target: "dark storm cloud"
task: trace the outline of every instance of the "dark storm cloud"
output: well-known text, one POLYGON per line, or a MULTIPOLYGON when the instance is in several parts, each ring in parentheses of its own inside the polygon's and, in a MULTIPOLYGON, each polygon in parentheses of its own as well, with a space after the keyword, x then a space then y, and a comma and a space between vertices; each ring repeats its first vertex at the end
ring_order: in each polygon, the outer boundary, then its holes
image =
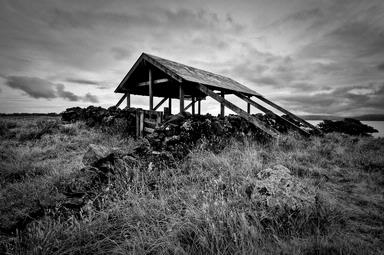
POLYGON ((19 76, 8 76, 5 83, 8 87, 22 91, 31 97, 36 99, 43 98, 47 99, 62 98, 71 101, 78 101, 91 102, 95 103, 98 102, 97 97, 88 93, 84 96, 79 96, 70 91, 66 90, 64 84, 56 84, 46 80, 37 77, 19 76))
POLYGON ((80 99, 80 97, 76 95, 72 92, 68 91, 65 90, 65 86, 61 84, 57 84, 56 89, 57 87, 57 93, 58 97, 60 97, 66 99, 70 101, 79 101, 80 99))
POLYGON ((56 98, 55 84, 52 83, 43 79, 37 78, 38 77, 18 76, 8 76, 5 84, 9 87, 15 89, 20 90, 24 92, 30 96, 34 98, 44 98, 49 99, 56 98))

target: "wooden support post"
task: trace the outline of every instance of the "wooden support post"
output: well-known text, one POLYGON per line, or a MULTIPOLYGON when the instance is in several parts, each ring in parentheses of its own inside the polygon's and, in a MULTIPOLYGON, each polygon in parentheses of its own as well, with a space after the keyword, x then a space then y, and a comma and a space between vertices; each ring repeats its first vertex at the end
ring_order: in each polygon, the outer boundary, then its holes
POLYGON ((169 113, 171 116, 172 112, 172 101, 171 97, 167 100, 169 100, 168 103, 169 113))
POLYGON ((148 80, 149 84, 149 110, 153 110, 153 82, 152 71, 153 70, 149 69, 149 82, 148 80))
MULTIPOLYGON (((250 110, 251 105, 248 101, 247 103, 247 113, 250 114, 250 112, 251 108, 250 110)), ((249 95, 248 98, 250 98, 249 95)))
POLYGON ((140 111, 139 114, 139 124, 140 122, 139 129, 139 136, 141 137, 143 136, 144 126, 144 111, 140 111))
MULTIPOLYGON (((225 113, 225 108, 223 103, 221 103, 220 108, 220 116, 223 117, 224 117, 225 113)), ((224 98, 225 96, 224 92, 222 90, 221 95, 221 97, 224 98)))
POLYGON ((192 97, 192 115, 195 115, 195 99, 196 101, 195 97, 192 97))
POLYGON ((155 111, 169 98, 164 98, 152 109, 155 111))
POLYGON ((307 136, 311 135, 308 132, 300 128, 300 127, 293 123, 287 120, 276 114, 270 110, 252 100, 247 96, 241 93, 235 93, 235 95, 242 99, 253 106, 264 112, 275 116, 275 118, 287 124, 293 128, 298 131, 303 135, 307 136))
POLYGON ((184 112, 184 90, 182 85, 180 82, 179 89, 179 93, 180 113, 184 112))
POLYGON ((211 97, 217 101, 223 104, 230 109, 235 112, 241 117, 245 119, 255 126, 256 127, 263 131, 267 134, 275 138, 278 137, 278 132, 272 128, 267 128, 264 123, 259 120, 256 118, 250 115, 243 110, 232 103, 226 100, 209 89, 205 86, 201 84, 197 84, 197 89, 198 89, 205 94, 211 97))
POLYGON ((198 115, 201 115, 201 99, 199 99, 198 102, 198 115))
POLYGON ((131 102, 130 93, 125 94, 127 95, 126 103, 127 102, 126 108, 129 109, 131 106, 131 102))

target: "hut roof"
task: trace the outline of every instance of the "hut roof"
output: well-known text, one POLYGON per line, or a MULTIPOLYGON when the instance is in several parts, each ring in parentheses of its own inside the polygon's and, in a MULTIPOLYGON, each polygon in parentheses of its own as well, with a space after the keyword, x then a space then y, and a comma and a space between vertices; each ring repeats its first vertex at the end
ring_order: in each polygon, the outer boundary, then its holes
POLYGON ((131 75, 135 72, 135 69, 139 66, 141 62, 146 61, 150 63, 170 76, 179 82, 185 82, 198 83, 203 84, 214 89, 222 90, 223 89, 229 92, 237 92, 244 93, 248 95, 261 95, 256 92, 234 80, 230 78, 210 72, 200 69, 169 60, 145 53, 143 53, 139 58, 131 69, 116 89, 115 92, 118 93, 126 93, 126 84, 131 75))

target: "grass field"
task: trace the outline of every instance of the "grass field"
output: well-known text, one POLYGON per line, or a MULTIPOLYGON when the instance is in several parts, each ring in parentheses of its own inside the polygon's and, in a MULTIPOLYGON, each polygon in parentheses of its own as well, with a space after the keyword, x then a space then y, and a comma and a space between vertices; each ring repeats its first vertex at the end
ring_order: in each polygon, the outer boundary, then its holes
POLYGON ((134 178, 127 183, 116 177, 99 191, 97 205, 91 201, 76 214, 59 210, 60 190, 63 184, 77 178, 81 181, 82 158, 89 144, 96 144, 126 152, 130 151, 139 141, 114 133, 89 128, 82 122, 64 125, 58 117, 1 117, 0 122, 0 225, 2 229, 0 240, 0 253, 11 254, 381 254, 384 250, 384 139, 364 138, 335 134, 330 134, 305 140, 292 135, 282 137, 275 141, 263 144, 247 139, 240 141, 228 141, 226 147, 216 154, 208 150, 203 141, 184 159, 169 165, 143 160, 132 166, 134 178), (9 229, 15 224, 20 227, 16 232, 9 229))

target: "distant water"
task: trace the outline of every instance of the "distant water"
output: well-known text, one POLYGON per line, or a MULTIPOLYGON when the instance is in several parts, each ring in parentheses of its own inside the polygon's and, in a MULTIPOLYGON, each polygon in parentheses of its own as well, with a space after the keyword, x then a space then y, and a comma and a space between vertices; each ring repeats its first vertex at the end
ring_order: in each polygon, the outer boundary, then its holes
MULTIPOLYGON (((377 132, 379 133, 372 133, 373 137, 384 137, 384 121, 361 121, 361 122, 374 128, 379 131, 377 132)), ((309 120, 307 121, 313 125, 316 125, 323 121, 321 120, 309 120)))

